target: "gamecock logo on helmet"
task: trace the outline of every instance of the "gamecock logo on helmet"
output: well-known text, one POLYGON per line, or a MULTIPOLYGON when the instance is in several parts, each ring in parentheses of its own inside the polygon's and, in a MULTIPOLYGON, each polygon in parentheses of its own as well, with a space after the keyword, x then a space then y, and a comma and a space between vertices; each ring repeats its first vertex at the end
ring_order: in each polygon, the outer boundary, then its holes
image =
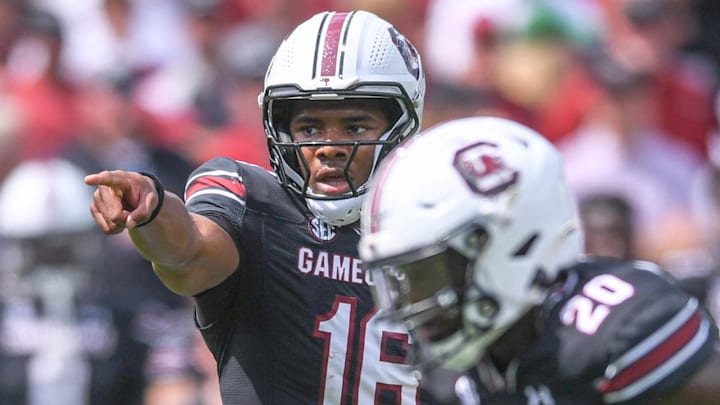
POLYGON ((420 65, 418 53, 414 47, 407 39, 407 38, 394 28, 390 27, 388 30, 393 43, 398 49, 408 70, 416 79, 419 78, 420 69, 420 65))
POLYGON ((495 195, 505 190, 510 186, 516 183, 519 175, 518 171, 508 167, 503 161, 497 149, 497 145, 483 142, 471 145, 460 150, 456 154, 453 163, 455 167, 472 190, 478 194, 488 196, 495 195))

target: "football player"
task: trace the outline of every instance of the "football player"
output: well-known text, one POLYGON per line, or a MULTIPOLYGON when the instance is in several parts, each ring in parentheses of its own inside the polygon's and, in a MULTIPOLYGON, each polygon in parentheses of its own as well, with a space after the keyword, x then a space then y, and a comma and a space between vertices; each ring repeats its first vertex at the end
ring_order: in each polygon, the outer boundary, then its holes
POLYGON ((83 184, 85 172, 67 160, 56 158, 26 160, 17 165, 0 185, 0 342, 0 404, 112 405, 151 404, 169 405, 183 403, 179 399, 194 388, 196 371, 190 357, 195 331, 190 317, 192 312, 184 298, 168 293, 156 279, 146 276, 148 265, 137 260, 134 255, 121 258, 108 252, 107 245, 81 201, 91 199, 91 190, 83 184), (125 281, 134 278, 134 284, 125 281))
POLYGON ((203 164, 188 179, 183 199, 163 189, 159 179, 149 173, 107 171, 88 176, 85 183, 97 186, 90 210, 100 228, 108 235, 127 229, 137 249, 153 263, 157 275, 175 292, 195 298, 198 327, 218 363, 221 392, 224 404, 359 404, 375 403, 416 404, 419 400, 417 379, 406 361, 409 338, 404 326, 382 321, 376 312, 369 287, 371 280, 363 272, 357 252, 360 210, 368 185, 379 162, 393 148, 420 128, 426 82, 419 57, 412 44, 387 21, 365 11, 319 13, 299 25, 280 45, 268 69, 263 93, 259 96, 273 172, 223 156, 203 164))
POLYGON ((697 300, 672 283, 653 263, 583 257, 579 214, 564 178, 562 162, 556 149, 536 131, 501 118, 480 117, 459 119, 435 126, 395 150, 384 161, 364 205, 359 252, 375 283, 375 296, 379 307, 392 319, 405 322, 415 340, 410 358, 422 374, 421 385, 445 403, 478 404, 565 404, 668 403, 717 404, 720 392, 717 346, 718 333, 714 323, 697 300))

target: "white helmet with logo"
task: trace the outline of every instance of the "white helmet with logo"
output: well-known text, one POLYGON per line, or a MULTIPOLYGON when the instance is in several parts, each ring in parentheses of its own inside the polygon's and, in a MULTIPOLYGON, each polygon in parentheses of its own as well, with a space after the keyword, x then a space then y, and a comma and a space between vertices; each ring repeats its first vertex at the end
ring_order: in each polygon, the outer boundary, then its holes
POLYGON ((487 346, 533 306, 541 303, 559 271, 582 254, 582 237, 575 202, 566 184, 560 154, 544 137, 529 128, 505 119, 484 117, 460 119, 436 126, 393 151, 381 166, 363 210, 363 234, 360 244, 360 256, 375 281, 375 300, 393 318, 403 320, 419 343, 416 364, 421 367, 439 363, 451 368, 464 369, 474 364, 487 346))
POLYGON ((413 134, 420 128, 425 91, 425 78, 420 59, 414 46, 388 22, 369 12, 354 11, 350 12, 326 12, 315 15, 301 24, 282 42, 267 71, 264 90, 258 100, 263 112, 264 125, 271 157, 271 164, 281 183, 302 196, 314 214, 331 224, 339 226, 350 224, 359 219, 363 196, 368 184, 352 185, 349 192, 339 196, 328 196, 315 193, 308 187, 307 179, 303 174, 302 165, 308 167, 300 152, 302 147, 317 145, 309 142, 294 142, 287 129, 286 100, 340 100, 350 98, 369 98, 389 100, 388 108, 397 112, 389 130, 374 142, 356 142, 346 165, 347 170, 359 145, 376 145, 373 170, 384 156, 403 139, 413 134))

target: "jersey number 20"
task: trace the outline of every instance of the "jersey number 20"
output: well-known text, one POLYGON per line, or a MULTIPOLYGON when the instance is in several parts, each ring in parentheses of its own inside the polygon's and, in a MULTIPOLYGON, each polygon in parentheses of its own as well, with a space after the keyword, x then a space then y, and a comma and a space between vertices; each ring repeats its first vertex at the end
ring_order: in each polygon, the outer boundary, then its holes
POLYGON ((611 307, 618 305, 634 295, 634 287, 627 282, 611 274, 603 274, 593 278, 583 286, 582 293, 574 296, 568 301, 561 315, 561 321, 566 325, 574 325, 579 332, 589 335, 594 335, 611 311, 611 307))

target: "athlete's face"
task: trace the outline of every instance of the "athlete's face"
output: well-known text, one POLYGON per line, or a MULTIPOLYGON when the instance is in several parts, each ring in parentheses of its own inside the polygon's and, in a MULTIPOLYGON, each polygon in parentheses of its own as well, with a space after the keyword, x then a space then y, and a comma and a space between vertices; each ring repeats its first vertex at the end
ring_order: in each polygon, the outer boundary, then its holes
POLYGON ((289 129, 294 142, 325 142, 316 146, 305 146, 301 148, 301 157, 308 165, 300 164, 302 174, 308 177, 310 189, 315 193, 327 195, 340 195, 352 190, 350 184, 356 189, 368 180, 373 163, 374 145, 358 146, 354 152, 354 145, 338 145, 331 142, 376 141, 389 128, 390 122, 383 110, 381 101, 365 99, 350 99, 339 101, 305 101, 296 103, 291 107, 289 129))

